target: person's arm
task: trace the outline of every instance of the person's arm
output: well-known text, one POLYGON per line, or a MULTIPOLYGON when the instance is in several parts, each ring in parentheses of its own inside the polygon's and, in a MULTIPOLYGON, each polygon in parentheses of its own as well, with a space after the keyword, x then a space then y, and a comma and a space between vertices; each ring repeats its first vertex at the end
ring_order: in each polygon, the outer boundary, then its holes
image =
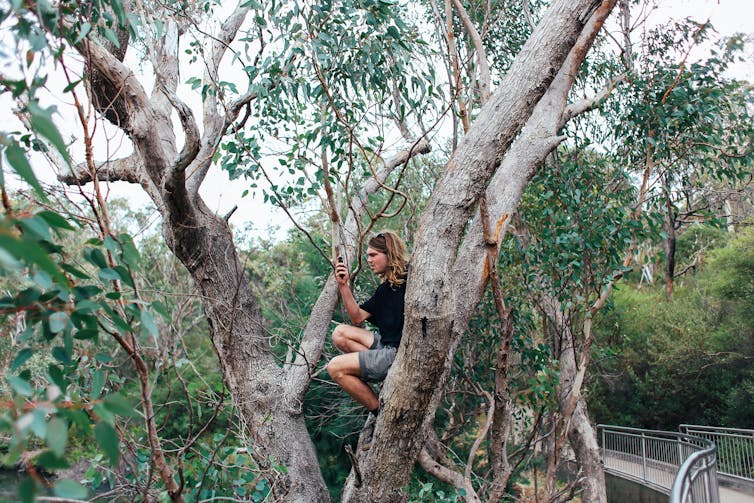
POLYGON ((340 262, 336 265, 335 274, 339 289, 339 292, 345 308, 353 324, 360 324, 372 315, 361 308, 355 299, 349 285, 349 276, 348 271, 344 263, 340 262))

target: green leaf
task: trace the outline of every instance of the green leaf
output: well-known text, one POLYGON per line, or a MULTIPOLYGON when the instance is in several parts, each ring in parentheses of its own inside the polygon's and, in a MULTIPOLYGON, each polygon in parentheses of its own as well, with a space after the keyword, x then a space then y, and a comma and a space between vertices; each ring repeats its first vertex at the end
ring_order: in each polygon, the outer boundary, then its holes
POLYGON ((119 460, 119 441, 118 434, 112 426, 106 422, 100 421, 95 427, 95 437, 98 443, 108 456, 112 465, 117 467, 119 460))
POLYGON ((108 354, 99 352, 95 355, 95 359, 100 362, 103 363, 108 363, 112 361, 112 357, 108 354))
POLYGON ((69 468, 69 463, 63 458, 56 455, 51 451, 47 450, 41 454, 35 459, 35 463, 40 465, 49 471, 58 470, 62 469, 69 468))
POLYGON ((139 269, 141 258, 139 252, 130 236, 126 234, 120 234, 119 239, 122 247, 123 259, 132 269, 139 269))
POLYGON ((74 409, 62 409, 58 411, 59 415, 67 418, 70 423, 83 430, 88 430, 91 425, 88 414, 82 410, 74 409))
POLYGON ((16 258, 30 263, 35 264, 48 273, 60 285, 67 286, 68 281, 55 264, 43 250, 37 242, 19 239, 4 232, 0 231, 0 248, 3 248, 16 258))
POLYGON ((64 376, 63 372, 58 366, 54 364, 50 364, 48 367, 48 374, 55 385, 56 384, 61 390, 61 392, 65 393, 65 391, 69 383, 69 382, 64 376))
POLYGON ((133 288, 135 287, 131 276, 127 268, 121 265, 117 265, 113 270, 117 273, 124 283, 133 288))
POLYGON ((73 266, 64 262, 61 267, 64 271, 70 274, 75 277, 82 279, 89 279, 90 276, 73 266))
POLYGON ((96 370, 92 376, 92 380, 90 396, 91 399, 97 399, 101 393, 104 386, 105 380, 105 373, 101 370, 96 370))
POLYGON ((150 334, 157 342, 158 334, 158 330, 151 312, 142 309, 140 314, 142 325, 142 332, 145 336, 150 334))
POLYGON ((34 434, 41 439, 47 438, 46 437, 47 424, 46 419, 46 410, 39 408, 35 409, 29 414, 31 417, 30 427, 34 434))
POLYGON ((107 28, 103 30, 103 34, 106 39, 115 45, 113 46, 120 47, 120 43, 119 42, 116 34, 112 29, 108 28, 107 28))
POLYGON ((122 279, 120 274, 115 270, 111 268, 104 268, 99 271, 99 276, 102 281, 113 281, 122 279))
POLYGON ((162 316, 165 320, 170 320, 170 316, 168 312, 167 308, 162 302, 158 301, 154 301, 151 305, 153 310, 162 316))
POLYGON ((92 408, 93 412, 103 421, 113 424, 116 418, 105 406, 102 402, 95 404, 92 408))
POLYGON ((88 492, 86 488, 76 481, 67 479, 56 482, 53 491, 56 496, 62 498, 83 500, 88 497, 88 492))
POLYGON ((33 281, 39 286, 43 289, 50 289, 52 286, 52 280, 48 274, 43 271, 37 271, 33 276, 33 281))
MULTIPOLYGON (((91 29, 91 24, 87 22, 86 22, 82 24, 78 37, 74 40, 73 44, 75 45, 81 42, 87 35, 91 29)), ((120 2, 115 2, 118 3, 120 2)))
POLYGON ((30 234, 30 237, 50 242, 52 241, 52 237, 50 233, 49 226, 45 220, 36 216, 35 216, 21 220, 19 223, 26 233, 30 234))
POLYGON ((30 119, 32 130, 48 139, 59 152, 70 167, 71 161, 66 146, 60 133, 52 119, 52 115, 55 110, 54 107, 46 108, 42 108, 37 102, 33 101, 28 103, 27 108, 30 113, 30 119))
POLYGON ((75 230, 75 227, 70 223, 68 219, 59 214, 52 211, 47 210, 45 211, 41 211, 35 215, 45 220, 49 226, 60 229, 71 230, 75 230))
POLYGON ((30 165, 23 149, 17 144, 14 141, 12 144, 7 146, 5 152, 7 160, 19 176, 32 186, 36 192, 41 198, 46 199, 46 196, 30 165))
POLYGON ((24 348, 17 354, 11 365, 10 370, 13 371, 17 370, 20 367, 33 356, 34 350, 30 348, 24 348))
POLYGON ((68 427, 67 422, 57 417, 53 417, 49 422, 47 426, 46 436, 47 444, 51 450, 56 456, 61 457, 64 455, 68 434, 68 427))
POLYGON ((57 360, 66 365, 71 362, 70 355, 66 348, 61 346, 57 346, 52 349, 51 354, 57 360))
POLYGON ((113 255, 117 255, 121 248, 119 243, 113 237, 108 235, 104 241, 104 245, 113 255))
POLYGON ((93 264, 100 268, 107 268, 108 264, 106 259, 104 255, 99 249, 95 248, 91 248, 84 251, 84 258, 93 264))
POLYGON ((27 476, 21 482, 18 487, 18 492, 19 498, 22 503, 33 503, 35 498, 36 489, 36 485, 33 479, 27 476))
POLYGON ((121 393, 113 393, 104 398, 103 402, 106 408, 111 412, 118 415, 126 417, 138 417, 138 414, 133 407, 121 393))
POLYGON ((30 383, 20 377, 16 376, 10 376, 6 378, 13 389, 17 393, 23 396, 31 396, 33 393, 33 389, 30 383))

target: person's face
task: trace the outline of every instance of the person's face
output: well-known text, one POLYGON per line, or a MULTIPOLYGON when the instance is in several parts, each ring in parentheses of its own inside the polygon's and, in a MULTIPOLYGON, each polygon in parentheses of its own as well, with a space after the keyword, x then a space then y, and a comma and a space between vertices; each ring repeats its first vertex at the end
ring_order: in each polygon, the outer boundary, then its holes
POLYGON ((367 250, 367 262, 370 268, 375 275, 384 274, 387 269, 388 263, 388 259, 386 254, 369 247, 367 250))

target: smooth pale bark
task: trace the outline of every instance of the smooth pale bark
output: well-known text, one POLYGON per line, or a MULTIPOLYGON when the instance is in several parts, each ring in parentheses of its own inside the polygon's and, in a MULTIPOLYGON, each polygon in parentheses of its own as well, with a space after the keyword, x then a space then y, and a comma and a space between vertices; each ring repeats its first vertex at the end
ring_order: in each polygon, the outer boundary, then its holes
MULTIPOLYGON (((492 232, 496 254, 510 221, 508 217, 515 212, 524 189, 535 172, 543 163, 546 157, 563 139, 558 132, 568 120, 586 111, 593 109, 613 88, 613 82, 595 97, 568 105, 567 97, 578 70, 595 38, 616 2, 612 1, 602 3, 584 28, 578 40, 571 50, 567 59, 546 93, 536 106, 520 135, 506 153, 500 167, 493 177, 486 192, 488 212, 495 226, 492 232)), ((455 263, 452 276, 455 295, 455 315, 456 323, 444 373, 449 372, 451 357, 486 287, 489 273, 485 258, 490 245, 484 237, 482 220, 478 211, 470 226, 455 263)), ((504 491, 510 469, 501 437, 508 434, 511 405, 496 384, 495 400, 496 408, 491 437, 496 441, 491 450, 495 478, 489 501, 496 501, 504 491)), ((442 396, 442 390, 438 390, 433 398, 433 408, 438 404, 442 396)), ((596 480, 605 480, 600 468, 596 480)))
POLYGON ((604 469, 602 463, 602 455, 597 439, 596 432, 589 417, 586 401, 583 396, 580 397, 573 415, 568 434, 570 445, 574 450, 578 463, 584 474, 581 486, 583 490, 582 501, 589 503, 600 503, 607 502, 604 469))
MULTIPOLYGON (((412 268, 407 288, 404 339, 381 396, 382 413, 378 416, 373 446, 359 458, 361 478, 349 477, 343 496, 343 502, 360 501, 386 502, 399 500, 425 438, 419 433, 433 420, 434 409, 431 405, 434 392, 443 387, 443 368, 455 334, 463 330, 455 318, 455 293, 452 286, 460 279, 451 275, 461 240, 478 201, 505 151, 519 132, 560 68, 585 25, 600 2, 561 0, 552 4, 517 58, 499 89, 484 107, 465 139, 454 153, 435 189, 422 217, 412 256, 412 268)), ((526 177, 519 173, 517 179, 526 177)))

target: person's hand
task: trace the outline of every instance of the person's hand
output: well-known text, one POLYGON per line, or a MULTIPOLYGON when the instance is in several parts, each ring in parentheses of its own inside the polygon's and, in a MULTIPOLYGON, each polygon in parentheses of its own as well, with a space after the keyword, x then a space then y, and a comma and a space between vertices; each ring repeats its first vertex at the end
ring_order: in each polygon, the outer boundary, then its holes
POLYGON ((335 271, 335 275, 337 282, 341 285, 347 285, 349 277, 348 269, 345 264, 341 261, 336 263, 335 271))

